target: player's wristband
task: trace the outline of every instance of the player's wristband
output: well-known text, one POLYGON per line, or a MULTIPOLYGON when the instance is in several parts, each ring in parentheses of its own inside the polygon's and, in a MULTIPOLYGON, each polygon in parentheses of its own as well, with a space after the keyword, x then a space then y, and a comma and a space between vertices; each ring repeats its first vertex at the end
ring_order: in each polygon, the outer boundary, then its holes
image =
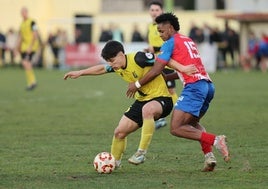
POLYGON ((141 86, 141 85, 138 80, 135 82, 135 86, 139 89, 141 86))

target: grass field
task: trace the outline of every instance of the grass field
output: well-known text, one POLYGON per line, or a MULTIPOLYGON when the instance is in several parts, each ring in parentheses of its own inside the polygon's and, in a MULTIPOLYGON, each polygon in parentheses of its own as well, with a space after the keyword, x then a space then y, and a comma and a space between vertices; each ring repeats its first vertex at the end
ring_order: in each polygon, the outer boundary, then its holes
POLYGON ((208 113, 201 123, 206 126, 208 131, 218 134, 225 134, 228 138, 228 142, 232 157, 231 163, 226 164, 221 158, 219 153, 215 151, 218 162, 215 172, 205 173, 200 171, 203 165, 203 157, 198 142, 177 138, 170 135, 168 126, 156 131, 147 156, 147 161, 138 167, 127 163, 127 159, 136 151, 140 135, 140 131, 128 136, 128 146, 123 159, 123 167, 109 175, 98 175, 93 168, 92 162, 96 154, 102 151, 110 151, 110 147, 113 131, 122 114, 133 100, 125 98, 125 93, 127 84, 113 74, 97 77, 84 77, 77 80, 63 81, 64 71, 37 70, 38 88, 30 93, 25 91, 25 83, 24 72, 18 68, 0 69, 0 189, 7 189, 100 189, 137 189, 184 188, 188 189, 205 188, 236 188, 261 189, 268 188, 268 134, 267 130, 268 116, 268 75, 259 72, 245 73, 239 71, 219 72, 210 75, 216 84, 216 94, 208 113))

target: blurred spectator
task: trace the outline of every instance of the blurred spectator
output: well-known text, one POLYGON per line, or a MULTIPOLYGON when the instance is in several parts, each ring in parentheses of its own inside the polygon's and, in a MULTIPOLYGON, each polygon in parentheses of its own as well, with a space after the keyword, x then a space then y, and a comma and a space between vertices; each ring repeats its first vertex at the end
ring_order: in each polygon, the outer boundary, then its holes
POLYGON ((68 39, 67 34, 65 30, 60 30, 62 29, 58 30, 57 35, 56 42, 59 49, 58 56, 59 63, 59 67, 60 69, 64 68, 65 64, 65 47, 68 43, 68 39))
POLYGON ((211 34, 212 30, 210 26, 206 23, 205 23, 203 27, 203 33, 202 31, 203 35, 203 39, 204 37, 203 41, 206 42, 211 43, 211 34))
POLYGON ((60 30, 57 31, 57 35, 56 42, 57 44, 60 49, 65 48, 65 47, 68 42, 67 34, 65 30, 58 29, 60 30))
POLYGON ((82 32, 80 28, 75 28, 75 43, 81 43, 86 41, 86 40, 82 34, 82 32))
POLYGON ((195 39, 197 38, 196 33, 199 28, 198 28, 194 22, 191 22, 191 27, 189 32, 189 36, 194 42, 198 41, 195 39))
POLYGON ((260 63, 260 68, 262 72, 267 72, 268 64, 268 35, 264 33, 262 35, 262 40, 260 42, 259 47, 260 63))
POLYGON ((195 32, 195 36, 193 40, 194 42, 198 44, 199 43, 205 42, 204 41, 205 37, 202 29, 200 28, 196 28, 195 32))
POLYGON ((121 30, 118 25, 112 24, 111 23, 112 35, 112 40, 114 40, 122 43, 123 41, 124 43, 124 35, 122 31, 121 30))
POLYGON ((221 48, 223 55, 224 67, 227 68, 227 55, 230 55, 231 59, 231 64, 233 68, 236 66, 235 63, 235 52, 238 52, 239 50, 238 45, 239 47, 239 37, 237 33, 232 29, 229 27, 228 22, 226 22, 225 27, 226 28, 222 35, 223 43, 222 50, 221 48))
POLYGON ((38 35, 37 34, 37 39, 39 43, 39 47, 37 51, 36 50, 36 54, 33 57, 33 64, 35 67, 42 68, 43 66, 43 57, 44 53, 45 45, 43 41, 39 32, 40 31, 37 31, 38 35))
POLYGON ((211 28, 210 41, 210 43, 215 43, 213 42, 219 43, 223 40, 222 39, 220 31, 218 27, 213 27, 215 28, 211 28))
POLYGON ((16 44, 18 39, 18 35, 17 34, 14 30, 13 28, 10 28, 7 33, 6 36, 6 50, 9 52, 10 56, 10 63, 11 65, 15 65, 15 56, 16 44))
POLYGON ((53 59, 53 65, 52 63, 53 68, 57 69, 64 65, 64 59, 65 54, 64 53, 64 49, 66 45, 68 42, 67 35, 65 31, 61 29, 57 29, 56 33, 49 33, 48 35, 47 44, 50 48, 52 53, 53 59))
POLYGON ((259 55, 257 55, 259 47, 259 41, 254 32, 252 31, 250 31, 249 34, 248 45, 246 54, 240 56, 240 64, 243 70, 246 71, 250 71, 253 66, 253 64, 258 65, 259 60, 258 59, 260 58, 256 57, 259 55))
POLYGON ((0 66, 4 66, 5 64, 5 54, 6 42, 6 38, 4 34, 0 31, 0 66))
POLYGON ((112 40, 112 31, 109 29, 105 29, 105 27, 103 26, 101 26, 101 34, 99 38, 99 42, 108 42, 106 41, 112 40))
POLYGON ((51 33, 50 32, 47 40, 47 44, 50 46, 53 56, 53 66, 54 68, 58 68, 59 66, 59 52, 60 44, 58 44, 59 42, 58 36, 59 36, 61 32, 60 29, 58 29, 56 34, 51 33))
POLYGON ((189 36, 194 42, 198 44, 199 43, 205 42, 204 41, 205 37, 204 34, 203 29, 198 27, 193 21, 191 24, 191 26, 188 36, 189 34, 189 36))
POLYGON ((133 29, 131 41, 134 42, 143 42, 144 40, 144 39, 140 32, 138 28, 138 25, 136 24, 134 24, 134 29, 133 29))
POLYGON ((194 22, 192 22, 191 24, 190 33, 189 31, 189 36, 194 42, 198 44, 198 43, 202 43, 204 40, 204 34, 202 29, 196 26, 194 22))
POLYGON ((212 29, 213 28, 206 23, 204 23, 203 28, 200 28, 196 27, 195 32, 195 43, 196 43, 199 50, 200 55, 203 57, 204 65, 207 71, 210 72, 215 72, 217 67, 217 57, 218 53, 217 38, 216 31, 212 29))

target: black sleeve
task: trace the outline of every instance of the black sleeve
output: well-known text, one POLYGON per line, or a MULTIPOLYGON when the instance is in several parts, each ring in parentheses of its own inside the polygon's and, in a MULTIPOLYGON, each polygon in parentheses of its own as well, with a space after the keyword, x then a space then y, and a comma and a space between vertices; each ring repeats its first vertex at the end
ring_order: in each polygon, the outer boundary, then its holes
POLYGON ((37 26, 35 21, 32 21, 31 23, 31 27, 32 31, 36 31, 37 30, 37 26))
POLYGON ((154 54, 150 53, 141 52, 137 52, 134 58, 135 62, 141 67, 143 68, 147 66, 153 66, 154 62, 155 62, 155 58, 154 54))

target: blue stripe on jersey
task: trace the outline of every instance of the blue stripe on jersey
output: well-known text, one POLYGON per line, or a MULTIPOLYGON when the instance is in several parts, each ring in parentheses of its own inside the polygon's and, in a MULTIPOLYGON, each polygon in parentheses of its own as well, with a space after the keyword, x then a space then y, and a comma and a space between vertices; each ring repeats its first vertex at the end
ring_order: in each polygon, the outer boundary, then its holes
POLYGON ((158 59, 164 60, 162 61, 168 62, 171 58, 174 47, 175 41, 174 37, 172 36, 169 40, 165 41, 160 50, 160 54, 158 56, 157 55, 158 59))

